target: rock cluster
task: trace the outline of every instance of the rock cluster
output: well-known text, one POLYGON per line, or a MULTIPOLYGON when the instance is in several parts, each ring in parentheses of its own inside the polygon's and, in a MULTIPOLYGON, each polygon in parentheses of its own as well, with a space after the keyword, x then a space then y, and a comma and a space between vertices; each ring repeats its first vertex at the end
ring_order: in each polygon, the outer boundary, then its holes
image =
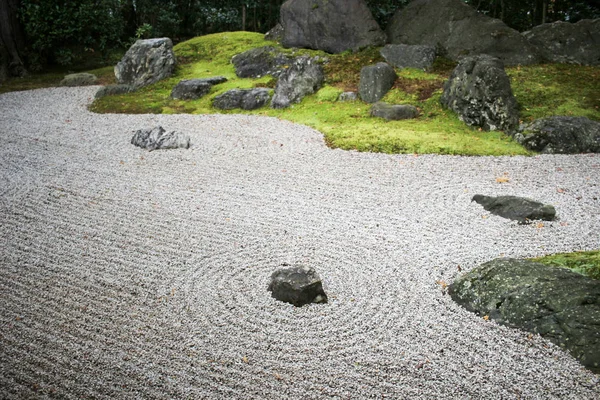
POLYGON ((150 129, 143 129, 136 131, 132 138, 131 143, 136 146, 141 147, 150 151, 162 149, 166 149, 189 148, 190 144, 190 139, 188 135, 176 131, 166 132, 160 125, 150 129))
POLYGON ((330 53, 338 53, 348 50, 356 50, 369 46, 382 46, 386 40, 386 36, 373 17, 369 8, 364 0, 288 0, 281 6, 280 15, 281 24, 283 28, 283 36, 281 42, 284 47, 296 47, 323 50, 330 53))
POLYGON ((469 125, 480 127, 486 130, 500 130, 511 133, 518 127, 519 117, 518 106, 513 94, 509 79, 505 72, 503 62, 497 58, 486 55, 481 55, 463 58, 453 72, 449 80, 445 83, 443 93, 440 100, 442 105, 456 112, 461 120, 469 125))
POLYGON ((454 301, 471 311, 494 320, 502 324, 539 334, 567 350, 585 366, 596 373, 600 373, 600 294, 600 282, 563 268, 544 265, 526 260, 508 259, 497 259, 484 264, 455 280, 449 287, 449 292, 454 301))
POLYGON ((167 38, 154 38, 156 39, 137 40, 129 49, 118 64, 114 68, 115 75, 118 83, 132 86, 136 89, 159 81, 172 75, 176 62, 171 39, 167 38))
POLYGON ((316 271, 312 267, 300 266, 289 266, 284 263, 285 268, 276 270, 272 275, 268 290, 272 292, 272 296, 277 300, 293 304, 295 306, 300 307, 307 304, 314 303, 327 303, 328 299, 326 294, 323 289, 321 279, 316 271))
POLYGON ((515 196, 501 196, 495 197, 476 194, 471 200, 483 206, 485 210, 502 217, 524 223, 531 220, 543 220, 550 221, 555 219, 556 215, 556 209, 551 205, 547 205, 531 199, 515 196))

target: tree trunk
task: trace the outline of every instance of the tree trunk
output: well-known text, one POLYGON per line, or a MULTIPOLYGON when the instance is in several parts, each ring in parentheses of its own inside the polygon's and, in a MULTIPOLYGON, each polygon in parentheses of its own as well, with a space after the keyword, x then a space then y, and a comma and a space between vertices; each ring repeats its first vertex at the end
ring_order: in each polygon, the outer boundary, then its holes
POLYGON ((546 23, 547 17, 547 11, 548 5, 546 0, 543 1, 542 15, 542 19, 541 23, 543 24, 546 23))
POLYGON ((24 38, 23 31, 17 16, 18 11, 20 4, 20 0, 0 0, 0 48, 2 48, 4 54, 0 56, 0 61, 4 64, 0 69, 4 69, 10 76, 23 76, 27 73, 22 60, 22 55, 24 51, 24 38))
POLYGON ((245 31, 246 29, 246 7, 245 3, 242 7, 242 31, 245 31))

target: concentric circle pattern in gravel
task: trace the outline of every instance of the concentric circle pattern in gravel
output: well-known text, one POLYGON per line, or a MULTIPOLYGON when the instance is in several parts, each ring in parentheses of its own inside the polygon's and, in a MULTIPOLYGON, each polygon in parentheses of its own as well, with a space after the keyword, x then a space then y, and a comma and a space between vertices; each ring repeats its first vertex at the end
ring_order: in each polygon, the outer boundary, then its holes
POLYGON ((581 367, 573 358, 542 338, 487 321, 454 304, 443 288, 458 275, 494 258, 536 256, 549 253, 600 248, 600 156, 472 157, 369 154, 328 149, 318 131, 272 118, 226 115, 98 115, 86 111, 97 87, 57 88, 0 95, 0 398, 123 399, 195 399, 532 398, 600 398, 599 378, 581 367), (323 278, 330 303, 299 308, 273 300, 267 290, 269 275, 284 262, 314 266, 323 278), (469 199, 476 193, 491 195, 509 194, 530 197, 556 206, 558 221, 522 225, 489 214, 469 199), (147 152, 129 144, 134 130, 158 125, 191 135, 191 149, 147 152))

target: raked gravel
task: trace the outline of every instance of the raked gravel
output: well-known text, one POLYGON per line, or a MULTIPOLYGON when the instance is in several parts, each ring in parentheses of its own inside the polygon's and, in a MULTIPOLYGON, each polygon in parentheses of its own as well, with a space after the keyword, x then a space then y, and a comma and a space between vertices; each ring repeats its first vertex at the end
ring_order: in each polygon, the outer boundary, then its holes
POLYGON ((490 322, 455 305, 442 287, 460 274, 496 257, 526 257, 558 252, 600 248, 600 155, 549 155, 530 157, 475 157, 371 154, 328 149, 321 134, 307 127, 272 118, 234 115, 97 115, 86 110, 98 87, 46 89, 0 95, 0 399, 49 398, 74 399, 361 399, 366 398, 599 399, 599 377, 582 368, 572 357, 544 339, 490 322), (322 277, 330 303, 299 308, 275 301, 267 290, 270 274, 284 262, 314 266, 322 277), (521 195, 555 205, 559 220, 525 226, 491 215, 470 200, 475 193, 521 195), (129 143, 135 130, 159 125, 191 135, 191 149, 147 152, 129 143))

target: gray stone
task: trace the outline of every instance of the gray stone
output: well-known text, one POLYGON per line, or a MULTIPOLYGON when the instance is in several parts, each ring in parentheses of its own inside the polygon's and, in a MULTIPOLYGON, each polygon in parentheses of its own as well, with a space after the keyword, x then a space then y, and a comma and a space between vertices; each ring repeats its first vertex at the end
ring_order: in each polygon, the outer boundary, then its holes
POLYGON ((267 105, 270 99, 269 89, 263 88, 256 88, 252 89, 236 89, 230 90, 214 98, 213 103, 213 107, 226 110, 235 109, 253 110, 267 105))
POLYGON ((219 84, 227 81, 227 78, 220 76, 216 77, 204 78, 199 79, 181 80, 173 89, 171 93, 171 98, 185 100, 194 100, 200 98, 209 93, 213 85, 219 84))
POLYGON ((539 25, 535 27, 531 30, 522 34, 532 45, 536 46, 545 60, 556 63, 564 63, 586 65, 600 65, 600 19, 582 20, 574 24, 561 21, 539 25))
POLYGON ((550 154, 600 153, 600 122, 592 121, 585 117, 554 116, 536 120, 530 124, 522 125, 514 136, 516 140, 529 150, 550 154))
POLYGON ((600 374, 600 282, 576 273, 564 268, 545 265, 526 260, 504 259, 497 259, 484 264, 455 280, 449 287, 449 292, 453 300, 468 310, 490 318, 501 324, 538 334, 567 350, 586 367, 600 374))
POLYGON ((237 77, 248 78, 255 78, 267 75, 271 75, 277 78, 283 71, 285 66, 289 65, 293 61, 292 58, 287 56, 271 46, 257 48, 235 55, 232 59, 237 77))
POLYGON ((442 105, 456 112, 461 120, 468 125, 480 127, 486 130, 501 130, 511 134, 517 129, 519 120, 518 105, 513 95, 509 79, 505 72, 503 63, 499 59, 486 55, 463 58, 452 73, 450 79, 444 84, 444 90, 440 100, 442 105))
POLYGON ((144 148, 150 151, 162 149, 166 149, 189 148, 190 144, 190 139, 188 135, 176 131, 166 132, 160 125, 150 129, 143 129, 136 131, 130 142, 136 146, 144 148))
POLYGON ((276 108, 284 108, 288 107, 293 103, 298 103, 307 95, 312 94, 319 90, 322 86, 324 81, 324 74, 322 66, 316 60, 306 56, 296 58, 292 65, 281 74, 278 80, 273 98, 271 103, 271 107, 276 108))
POLYGON ((370 114, 372 116, 383 118, 387 120, 399 120, 416 118, 419 114, 417 108, 411 105, 393 105, 382 102, 377 102, 371 107, 370 114))
POLYGON ((499 58, 507 65, 525 65, 539 63, 541 59, 536 48, 529 43, 519 32, 505 25, 502 21, 480 14, 474 9, 460 0, 414 0, 405 7, 398 10, 388 25, 387 31, 389 43, 416 45, 428 45, 436 48, 438 55, 442 55, 456 61, 462 57, 483 54, 488 54, 499 58))
POLYGON ((277 23, 273 28, 266 33, 264 39, 270 41, 280 42, 283 38, 283 31, 284 33, 283 26, 279 23, 277 23))
POLYGON ((173 45, 171 39, 167 38, 154 38, 156 39, 137 40, 130 48, 123 57, 121 61, 115 66, 114 71, 118 84, 126 84, 138 88, 152 84, 168 77, 172 75, 176 64, 176 59, 173 50, 173 45))
POLYGON ((366 66, 361 69, 359 87, 359 95, 362 100, 368 103, 375 103, 385 96, 385 95, 392 87, 397 77, 397 75, 392 67, 386 63, 381 62, 371 66, 366 66))
POLYGON ((132 86, 123 84, 119 84, 115 85, 108 85, 101 88, 95 93, 95 98, 99 98, 111 95, 116 95, 129 93, 135 90, 132 86))
POLYGON ((79 86, 83 86, 98 85, 98 79, 95 75, 88 73, 76 73, 74 74, 70 74, 65 76, 63 80, 60 82, 60 86, 74 87, 79 86))
POLYGON ((556 209, 551 205, 546 205, 540 202, 526 198, 514 196, 502 196, 494 197, 477 194, 473 196, 472 200, 483 206, 485 210, 501 217, 525 223, 532 220, 542 220, 551 221, 555 219, 556 215, 556 209))
POLYGON ((323 289, 321 279, 316 271, 312 267, 300 266, 290 266, 284 264, 287 268, 277 269, 271 276, 271 281, 269 285, 268 290, 272 292, 272 296, 277 300, 293 304, 295 306, 300 307, 306 304, 315 303, 327 303, 328 299, 326 294, 323 289))
POLYGON ((380 49, 381 54, 388 63, 398 68, 415 68, 425 70, 430 70, 435 60, 436 54, 435 48, 431 46, 419 45, 389 44, 380 49))
POLYGON ((350 91, 346 92, 344 92, 340 94, 338 100, 341 101, 346 102, 351 101, 355 101, 359 100, 358 93, 350 91))
POLYGON ((284 30, 282 42, 283 47, 293 47, 317 49, 332 53, 338 53, 348 50, 355 51, 366 46, 382 46, 386 40, 386 36, 374 19, 365 1, 361 0, 288 0, 281 7, 280 20, 284 30))

